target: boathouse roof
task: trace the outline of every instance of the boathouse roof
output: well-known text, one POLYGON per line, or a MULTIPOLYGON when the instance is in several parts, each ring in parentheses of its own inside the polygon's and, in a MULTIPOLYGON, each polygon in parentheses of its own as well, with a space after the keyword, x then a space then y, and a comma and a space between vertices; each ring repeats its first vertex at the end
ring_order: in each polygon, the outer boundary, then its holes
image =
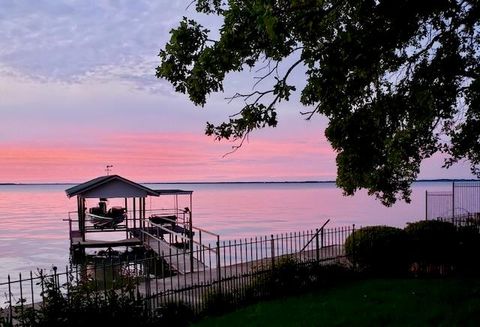
POLYGON ((70 188, 65 191, 68 197, 79 196, 86 198, 125 198, 134 197, 159 196, 159 192, 142 185, 129 180, 118 175, 108 175, 95 178, 91 180, 70 188))

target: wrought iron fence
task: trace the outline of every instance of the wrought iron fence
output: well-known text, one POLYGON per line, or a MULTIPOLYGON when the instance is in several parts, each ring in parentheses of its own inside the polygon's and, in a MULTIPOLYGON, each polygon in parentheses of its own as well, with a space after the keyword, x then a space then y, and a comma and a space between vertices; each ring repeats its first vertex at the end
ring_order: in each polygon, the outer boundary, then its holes
POLYGON ((142 256, 122 258, 111 257, 85 264, 67 266, 63 268, 54 267, 48 272, 41 270, 24 275, 13 276, 9 275, 7 281, 0 283, 0 294, 4 296, 4 302, 0 304, 0 316, 15 324, 15 315, 22 312, 27 308, 39 308, 44 301, 46 282, 53 281, 62 291, 67 299, 72 290, 82 284, 89 283, 94 293, 98 294, 116 288, 121 280, 127 278, 134 282, 135 296, 142 299, 148 308, 154 309, 166 303, 175 302, 182 302, 188 305, 197 313, 202 311, 211 296, 221 291, 233 291, 240 300, 246 293, 248 288, 255 284, 259 293, 262 289, 262 276, 272 271, 284 260, 294 260, 297 264, 335 262, 345 257, 344 244, 346 239, 355 229, 355 225, 328 229, 323 228, 312 230, 241 239, 230 241, 218 241, 213 244, 195 244, 187 250, 163 252, 160 257, 152 252, 147 252, 142 256), (187 268, 191 257, 196 259, 196 264, 191 266, 189 270, 183 272, 178 269, 182 264, 187 268))
POLYGON ((480 182, 474 181, 467 181, 463 182, 453 182, 451 191, 425 191, 425 219, 442 219, 456 217, 462 217, 468 215, 472 215, 480 213, 480 182))
POLYGON ((451 223, 457 227, 468 227, 468 226, 477 228, 480 232, 480 213, 465 213, 467 214, 457 215, 453 217, 438 217, 437 220, 451 223))

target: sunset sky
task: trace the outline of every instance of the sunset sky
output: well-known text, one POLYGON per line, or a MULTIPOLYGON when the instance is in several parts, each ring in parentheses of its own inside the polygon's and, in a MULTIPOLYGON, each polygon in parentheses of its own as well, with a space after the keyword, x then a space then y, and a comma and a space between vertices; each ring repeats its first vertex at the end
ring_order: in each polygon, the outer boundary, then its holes
MULTIPOLYGON (((232 143, 215 141, 204 135, 205 121, 219 123, 240 109, 242 103, 224 100, 236 90, 251 90, 253 73, 236 74, 227 77, 225 93, 211 96, 205 108, 194 107, 184 95, 175 94, 170 84, 155 77, 155 68, 159 63, 157 55, 169 38, 169 30, 177 25, 182 16, 194 17, 213 29, 219 24, 219 20, 196 15, 193 8, 186 9, 191 0, 165 1, 61 1, 57 0, 15 1, 0 0, 0 182, 79 182, 104 174, 106 164, 114 165, 113 172, 140 182, 201 181, 233 181, 334 180, 336 174, 335 155, 324 136, 325 118, 319 116, 307 123, 301 115, 302 106, 294 100, 279 107, 279 128, 254 132, 243 148, 233 154, 223 157, 231 149, 232 143)), ((472 178, 467 164, 460 164, 448 170, 441 170, 442 157, 437 156, 424 163, 419 178, 472 178)), ((299 70, 293 78, 301 85, 303 74, 299 70)))

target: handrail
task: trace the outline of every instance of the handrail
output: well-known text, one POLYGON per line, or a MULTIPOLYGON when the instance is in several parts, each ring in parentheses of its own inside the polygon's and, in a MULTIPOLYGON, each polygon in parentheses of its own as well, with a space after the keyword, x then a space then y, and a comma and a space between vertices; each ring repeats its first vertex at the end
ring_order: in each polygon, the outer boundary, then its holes
POLYGON ((215 237, 219 237, 220 235, 210 231, 206 230, 205 229, 194 226, 192 226, 192 229, 194 229, 205 233, 215 237))
POLYGON ((316 231, 316 232, 312 237, 302 249, 300 252, 303 252, 313 240, 315 238, 318 236, 319 232, 323 230, 325 226, 329 223, 330 219, 328 219, 322 226, 321 228, 316 231))
MULTIPOLYGON (((208 239, 213 236, 218 242, 220 235, 202 228, 190 224, 190 222, 186 220, 187 212, 182 209, 168 208, 154 208, 145 210, 145 212, 152 213, 158 213, 161 215, 171 213, 177 215, 179 219, 175 220, 167 218, 162 218, 170 223, 184 228, 193 231, 199 232, 200 241, 196 240, 192 237, 183 235, 182 233, 178 233, 173 230, 159 224, 152 222, 148 217, 137 217, 138 221, 142 221, 145 222, 145 227, 149 226, 153 228, 157 228, 168 234, 175 236, 185 241, 191 241, 193 244, 198 245, 202 248, 209 249, 202 241, 202 234, 208 235, 208 239)), ((75 219, 74 215, 78 214, 78 211, 69 211, 67 219, 62 220, 70 223, 70 230, 72 230, 72 223, 78 222, 78 219, 75 219)), ((109 220, 112 218, 103 217, 88 213, 86 213, 86 216, 104 220, 109 220)), ((138 230, 151 236, 157 238, 156 236, 143 229, 140 224, 138 230)), ((125 219, 125 221, 131 221, 136 220, 129 215, 125 219)), ((128 210, 127 213, 130 214, 134 211, 128 210)), ((89 233, 97 230, 88 230, 89 233)), ((129 226, 131 230, 133 226, 129 226)))
POLYGON ((86 217, 91 217, 102 220, 103 218, 103 220, 107 220, 109 221, 114 220, 112 219, 114 218, 110 217, 101 216, 89 213, 86 213, 86 217))
MULTIPOLYGON (((190 240, 190 238, 186 237, 181 234, 174 231, 170 229, 166 228, 159 224, 154 223, 150 221, 149 224, 150 224, 155 228, 159 228, 164 231, 173 235, 182 238, 180 239, 190 240)), ((144 231, 141 227, 140 229, 141 231, 149 234, 151 233, 144 231)))
MULTIPOLYGON (((181 234, 174 232, 174 231, 164 227, 161 225, 150 222, 149 223, 155 228, 159 228, 174 236, 176 236, 184 240, 191 241, 195 244, 199 245, 199 246, 216 253, 216 249, 211 249, 205 245, 201 243, 194 240, 193 238, 191 239, 188 237, 184 236, 181 234)), ((139 232, 146 234, 158 241, 161 240, 158 236, 152 234, 146 230, 139 228, 139 232)))

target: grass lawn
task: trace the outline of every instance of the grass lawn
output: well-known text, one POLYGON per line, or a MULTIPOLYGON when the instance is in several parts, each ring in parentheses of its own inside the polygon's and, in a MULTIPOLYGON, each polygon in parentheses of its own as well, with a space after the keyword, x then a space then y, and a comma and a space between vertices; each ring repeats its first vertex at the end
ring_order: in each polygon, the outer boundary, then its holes
POLYGON ((263 302, 243 308, 223 316, 206 318, 194 326, 197 326, 353 326, 480 326, 480 279, 372 279, 353 282, 330 289, 299 296, 263 302))

